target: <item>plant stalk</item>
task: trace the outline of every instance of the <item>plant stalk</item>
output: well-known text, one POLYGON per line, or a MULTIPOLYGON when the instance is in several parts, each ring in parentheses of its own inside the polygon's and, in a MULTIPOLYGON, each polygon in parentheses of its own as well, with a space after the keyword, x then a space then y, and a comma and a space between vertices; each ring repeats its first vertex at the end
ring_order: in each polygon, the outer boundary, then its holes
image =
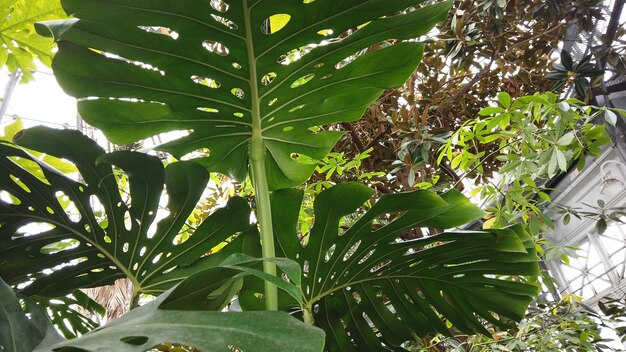
POLYGON ((307 306, 303 308, 303 319, 306 325, 307 324, 313 326, 315 325, 315 322, 312 311, 312 307, 311 306, 307 306))
MULTIPOLYGON (((263 258, 271 259, 275 258, 275 250, 270 198, 266 168, 265 169, 266 148, 263 142, 259 92, 259 78, 257 72, 252 31, 252 25, 248 0, 243 1, 245 29, 246 28, 247 53, 250 74, 251 106, 252 134, 250 145, 250 174, 255 191, 256 207, 256 215, 261 237, 262 251, 263 258)), ((278 297, 277 286, 265 280, 265 289, 266 311, 278 311, 278 297)), ((265 261, 263 265, 264 272, 275 277, 277 273, 275 264, 265 261)))
MULTIPOLYGON (((255 143, 255 137, 253 132, 251 147, 251 173, 253 184, 255 189, 256 211, 256 215, 259 226, 259 230, 261 235, 262 253, 263 258, 275 258, 275 250, 271 208, 264 156, 264 146, 259 132, 260 142, 255 143), (258 148, 260 148, 261 157, 256 159, 254 155, 259 152, 258 148)), ((278 311, 277 288, 273 283, 265 280, 265 290, 266 310, 271 311, 278 311)), ((276 264, 264 261, 263 266, 264 272, 273 276, 277 276, 276 264)))

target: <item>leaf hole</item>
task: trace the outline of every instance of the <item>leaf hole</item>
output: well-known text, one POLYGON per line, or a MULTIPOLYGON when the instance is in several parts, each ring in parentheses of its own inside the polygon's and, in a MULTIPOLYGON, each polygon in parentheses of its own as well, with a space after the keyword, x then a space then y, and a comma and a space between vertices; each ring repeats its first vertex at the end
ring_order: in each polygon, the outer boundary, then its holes
POLYGON ((221 56, 227 56, 229 53, 229 49, 225 46, 222 44, 218 42, 208 40, 204 40, 202 44, 204 48, 210 52, 214 53, 221 56))
POLYGON ((358 249, 361 243, 361 240, 359 240, 347 250, 343 258, 343 260, 344 262, 351 258, 356 252, 358 249))
POLYGON ((97 220, 98 224, 102 229, 106 229, 108 226, 108 216, 104 207, 102 203, 96 195, 91 195, 89 199, 89 203, 91 207, 93 213, 97 220))
POLYGON ((214 89, 221 87, 221 84, 217 81, 213 79, 199 76, 195 75, 191 76, 191 78, 194 83, 208 87, 214 89))
POLYGON ((326 252, 324 256, 324 262, 327 263, 328 263, 334 254, 336 247, 336 246, 334 243, 326 252))
POLYGON ((131 215, 129 211, 126 211, 124 215, 124 224, 127 231, 132 231, 130 230, 134 227, 133 226, 131 215))
POLYGON ((242 66, 236 62, 233 62, 232 65, 235 69, 239 70, 242 69, 242 66))
POLYGON ((48 244, 40 248, 40 253, 50 255, 69 250, 76 248, 80 246, 80 242, 74 239, 63 239, 63 240, 48 244))
POLYGON ((199 107, 196 109, 203 112, 212 113, 217 113, 220 111, 214 108, 203 107, 199 107))
POLYGON ((288 132, 294 130, 294 127, 292 126, 288 126, 286 128, 285 126, 282 130, 284 131, 282 132, 288 132))
POLYGON ((308 277, 309 273, 310 267, 308 260, 305 260, 303 264, 302 271, 303 271, 303 275, 304 277, 308 277))
POLYGON ((262 77, 261 82, 262 85, 266 86, 273 82, 277 75, 275 72, 269 72, 262 77))
POLYGON ((236 30, 238 29, 238 25, 234 22, 229 19, 224 17, 211 14, 211 17, 217 22, 232 30, 236 30))
POLYGON ((74 202, 70 200, 70 199, 65 193, 61 191, 56 191, 55 196, 59 204, 65 211, 70 220, 76 223, 80 222, 82 217, 79 211, 74 202))
POLYGON ((7 191, 1 190, 0 193, 0 202, 7 204, 16 206, 21 204, 23 202, 16 197, 12 194, 7 191))
POLYGON ((9 175, 11 179, 11 180, 25 191, 28 193, 32 193, 31 192, 30 188, 25 185, 20 179, 11 174, 9 175))
POLYGON ((33 236, 45 233, 55 228, 55 226, 47 223, 33 222, 34 223, 29 223, 18 228, 15 232, 11 238, 13 240, 18 239, 24 237, 33 236))
POLYGON ((139 26, 136 28, 138 28, 146 32, 151 33, 159 34, 167 36, 175 40, 177 40, 179 36, 178 32, 174 31, 167 27, 155 26, 139 26))
POLYGON ((228 348, 230 352, 243 352, 243 350, 238 347, 237 347, 233 345, 229 345, 228 348))
POLYGON ((315 65, 314 64, 314 68, 318 69, 324 67, 325 65, 325 63, 319 63, 315 65))
POLYGON ((310 82, 315 76, 316 75, 311 73, 299 78, 296 80, 291 84, 291 88, 297 88, 302 86, 310 82))
POLYGON ((277 33, 285 27, 291 20, 291 16, 287 14, 275 14, 266 19, 263 23, 261 30, 264 34, 268 35, 277 33))
POLYGON ((359 260, 358 264, 363 264, 365 262, 375 253, 376 249, 372 249, 364 256, 359 260))
POLYGON ((173 266, 173 267, 167 269, 162 272, 162 274, 167 274, 171 272, 177 268, 177 266, 173 266))
POLYGON ((324 29, 319 31, 318 30, 317 34, 326 37, 332 35, 334 33, 332 29, 324 29))
POLYGON ((305 107, 308 104, 303 104, 298 106, 297 106, 290 109, 289 112, 292 113, 305 107))
POLYGON ((275 104, 278 100, 278 98, 273 98, 273 99, 269 101, 268 106, 271 106, 275 104))
POLYGON ((232 94, 236 97, 240 99, 244 99, 245 97, 245 92, 240 88, 233 88, 231 91, 232 94))
POLYGON ((244 113, 238 112, 233 114, 235 117, 242 118, 246 115, 242 114, 244 113))
POLYGON ((370 270, 371 273, 374 273, 384 268, 389 265, 392 261, 393 260, 387 260, 385 261, 380 263, 372 267, 370 270))
POLYGON ((229 5, 225 2, 222 0, 211 0, 210 2, 210 6, 217 11, 220 12, 224 13, 228 11, 229 7, 229 5))

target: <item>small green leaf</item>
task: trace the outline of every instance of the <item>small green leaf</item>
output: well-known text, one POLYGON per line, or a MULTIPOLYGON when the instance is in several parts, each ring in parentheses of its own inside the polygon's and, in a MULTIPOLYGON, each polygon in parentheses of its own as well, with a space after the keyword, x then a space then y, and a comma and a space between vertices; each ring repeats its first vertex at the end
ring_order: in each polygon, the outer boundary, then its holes
POLYGON ((546 202, 550 203, 552 202, 550 197, 547 193, 543 192, 538 192, 539 197, 546 201, 546 202))
POLYGON ((563 171, 567 171, 567 160, 563 151, 559 150, 560 149, 555 149, 555 153, 559 169, 563 171))
POLYGON ((607 122, 613 126, 616 126, 617 120, 617 115, 612 111, 607 109, 606 111, 605 109, 605 118, 607 122))
POLYGON ((607 227, 607 223, 605 219, 601 218, 597 221, 597 222, 595 226, 595 230, 597 234, 602 234, 606 231, 607 227))
POLYGON ((485 108, 484 108, 479 111, 479 115, 484 116, 489 116, 504 112, 506 111, 502 107, 498 107, 490 106, 485 108))
POLYGON ((563 223, 564 225, 568 225, 570 223, 571 219, 571 215, 568 213, 566 214, 565 215, 563 219, 563 223))
POLYGON ((506 92, 500 92, 498 95, 498 100, 502 106, 506 109, 509 109, 511 105, 511 96, 506 92))
POLYGON ((557 145, 562 146, 567 146, 571 144, 575 137, 575 132, 571 131, 573 132, 569 132, 564 135, 557 141, 557 145))

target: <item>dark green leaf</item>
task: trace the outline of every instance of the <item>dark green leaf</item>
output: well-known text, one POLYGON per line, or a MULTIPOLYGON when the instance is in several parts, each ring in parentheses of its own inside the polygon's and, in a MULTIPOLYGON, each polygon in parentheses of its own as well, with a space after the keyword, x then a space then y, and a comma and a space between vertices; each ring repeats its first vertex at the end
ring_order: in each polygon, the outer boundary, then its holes
POLYGON ((500 92, 498 95, 498 100, 502 106, 506 109, 508 109, 511 105, 511 96, 506 92, 500 92))
POLYGON ((243 236, 234 236, 250 227, 249 220, 250 212, 247 202, 241 198, 232 198, 224 208, 217 210, 200 225, 189 239, 182 243, 175 241, 191 212, 204 191, 210 177, 205 169, 191 162, 172 163, 165 169, 157 158, 136 152, 119 152, 107 154, 94 142, 77 132, 38 127, 23 132, 16 140, 22 146, 71 161, 77 166, 82 181, 78 182, 62 174, 9 143, 0 143, 0 190, 10 194, 18 200, 13 205, 0 200, 0 255, 4 263, 0 268, 0 274, 11 284, 32 281, 22 292, 31 295, 62 296, 79 288, 99 286, 112 283, 116 278, 129 277, 137 292, 159 294, 196 271, 216 266, 230 254, 240 252, 243 236), (16 157, 28 161, 42 169, 46 180, 40 180, 14 162, 16 157), (128 176, 129 194, 123 197, 112 167, 113 163, 128 176), (155 221, 164 187, 168 195, 167 216, 159 222, 155 221), (43 250, 52 244, 68 240, 74 241, 75 245, 58 252, 43 250), (73 205, 69 215, 56 197, 64 194, 73 205), (228 240, 230 244, 217 253, 206 254, 228 240), (27 224, 39 224, 40 230, 24 228, 27 224), (97 214, 106 214, 106 220, 99 223, 97 214), (72 265, 58 266, 77 259, 81 261, 72 265), (53 268, 53 273, 44 273, 53 268))
POLYGON ((25 304, 28 311, 24 311, 19 299, 10 287, 0 278, 0 350, 8 352, 31 352, 41 343, 55 342, 61 339, 55 331, 51 323, 45 310, 30 300, 26 299, 25 304), (29 316, 25 315, 28 312, 29 316))
POLYGON ((565 50, 562 50, 561 53, 561 63, 567 71, 574 71, 573 65, 573 61, 571 56, 570 53, 565 50))
POLYGON ((196 160, 208 168, 242 180, 247 174, 250 145, 254 136, 255 149, 267 148, 266 166, 270 188, 274 189, 293 186, 305 181, 315 169, 315 164, 302 164, 291 157, 295 153, 319 160, 326 156, 341 135, 338 131, 309 132, 310 127, 359 119, 366 108, 386 89, 401 86, 414 71, 422 57, 423 43, 405 41, 427 34, 436 23, 445 19, 452 2, 447 1, 420 7, 421 0, 383 0, 311 1, 228 0, 225 9, 210 1, 186 3, 162 0, 64 0, 64 9, 78 19, 70 28, 55 23, 38 30, 44 34, 54 34, 59 41, 59 51, 53 65, 55 75, 66 92, 80 99, 79 112, 87 122, 101 129, 114 142, 123 144, 149 137, 162 132, 178 130, 190 131, 189 135, 164 145, 160 148, 179 158, 195 151, 204 151, 196 160), (273 33, 264 33, 264 28, 273 15, 283 15, 278 20, 287 25, 273 33), (362 51, 374 46, 378 48, 361 55, 362 51), (335 37, 323 38, 330 29, 335 37), (416 11, 404 11, 410 7, 417 7, 416 11))
POLYGON ((408 241, 400 239, 414 229, 427 228, 451 228, 480 218, 485 214, 455 190, 440 196, 426 190, 383 196, 374 206, 344 232, 340 230, 341 219, 354 213, 373 193, 369 188, 353 183, 345 183, 320 193, 315 202, 315 225, 306 238, 304 248, 296 227, 302 193, 296 190, 282 190, 274 192, 272 200, 279 255, 297 259, 304 271, 302 286, 307 300, 313 307, 315 323, 326 331, 328 350, 383 351, 384 347, 395 348, 416 336, 425 336, 434 331, 448 334, 449 330, 441 319, 440 314, 464 332, 486 332, 478 316, 500 326, 507 326, 506 319, 520 320, 537 290, 536 286, 496 278, 500 275, 535 275, 539 272, 533 239, 518 226, 508 229, 473 232, 454 232, 408 241))
MULTIPOLYGON (((174 288, 152 302, 133 310, 124 316, 97 330, 77 338, 59 344, 42 346, 35 352, 54 351, 78 351, 89 352, 104 351, 127 352, 143 352, 166 342, 182 344, 196 348, 202 351, 247 351, 270 352, 282 351, 305 352, 321 352, 324 344, 324 334, 321 330, 303 323, 283 312, 257 312, 233 313, 180 310, 165 310, 159 308, 169 299, 170 293, 178 289, 174 288)), ((184 281, 180 284, 192 288, 184 281)))

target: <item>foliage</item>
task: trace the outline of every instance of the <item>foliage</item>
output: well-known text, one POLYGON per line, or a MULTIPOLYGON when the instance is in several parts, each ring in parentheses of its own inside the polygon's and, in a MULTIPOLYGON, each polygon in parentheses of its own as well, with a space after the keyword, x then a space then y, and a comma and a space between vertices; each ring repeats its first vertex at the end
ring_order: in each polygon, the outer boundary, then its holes
POLYGON ((32 352, 43 340, 47 343, 53 343, 60 340, 49 321, 46 311, 29 299, 25 299, 23 304, 10 286, 0 279, 0 327, 0 350, 14 352, 32 352))
POLYGON ((30 318, 26 317, 22 311, 20 303, 9 286, 0 280, 0 303, 0 322, 11 328, 0 330, 0 343, 8 351, 23 352, 38 351, 101 351, 104 345, 116 351, 142 352, 160 345, 166 341, 174 341, 208 351, 219 350, 301 351, 318 352, 323 348, 324 336, 321 330, 307 326, 283 312, 257 312, 235 313, 207 312, 200 309, 203 300, 212 299, 220 295, 215 292, 199 300, 188 300, 181 302, 173 310, 167 303, 180 291, 178 287, 171 289, 154 301, 132 311, 123 317, 78 339, 74 339, 57 344, 60 339, 50 324, 45 310, 29 301, 30 318))
POLYGON ((0 163, 5 171, 0 176, 0 187, 5 197, 10 197, 11 203, 0 202, 0 239, 2 256, 6 261, 0 268, 0 274, 9 284, 30 283, 22 291, 28 295, 61 296, 80 288, 110 285, 116 278, 127 277, 133 282, 135 296, 141 293, 159 294, 191 273, 218 264, 230 253, 240 252, 243 238, 235 238, 237 234, 250 228, 248 204, 240 198, 232 198, 227 206, 207 218, 195 231, 198 235, 182 243, 174 243, 181 229, 208 183, 208 173, 198 165, 190 163, 171 164, 164 170, 160 161, 152 156, 131 152, 119 152, 107 154, 94 142, 75 131, 55 131, 41 126, 19 134, 15 140, 25 147, 71 161, 79 169, 81 181, 75 181, 21 150, 7 143, 0 144, 1 156, 0 163), (112 165, 120 167, 129 177, 129 195, 121 194, 112 165), (167 190, 169 215, 156 222, 160 201, 164 186, 167 190), (40 168, 43 177, 33 174, 13 161, 16 157, 40 168), (230 242, 229 249, 222 249, 217 256, 206 256, 211 250, 226 241, 230 242))
POLYGON ((164 167, 156 158, 130 151, 107 154, 75 132, 54 132, 38 127, 15 136, 19 145, 72 161, 80 172, 80 182, 61 174, 9 142, 2 143, 2 161, 11 172, 1 176, 4 195, 0 210, 2 249, 9 257, 1 272, 15 285, 31 280, 22 292, 58 295, 128 276, 137 292, 163 293, 154 301, 97 330, 51 348, 55 350, 143 350, 152 346, 192 346, 204 350, 321 350, 321 331, 312 327, 298 328, 286 314, 266 312, 233 314, 220 312, 240 289, 239 302, 244 309, 296 309, 306 323, 325 329, 327 350, 397 350, 418 336, 456 331, 486 333, 485 321, 504 329, 519 320, 536 291, 537 259, 532 238, 520 227, 470 232, 448 232, 412 241, 403 240, 407 232, 425 227, 447 229, 481 218, 483 212, 454 190, 440 196, 426 190, 382 196, 366 213, 360 209, 374 194, 368 187, 346 182, 320 192, 314 203, 315 221, 309 233, 296 233, 303 192, 284 188, 301 184, 315 171, 317 161, 326 158, 325 170, 360 169, 359 162, 342 164, 343 155, 327 155, 342 133, 321 126, 355 120, 386 89, 402 85, 422 58, 423 44, 415 40, 444 18, 451 2, 421 5, 419 0, 386 1, 374 0, 281 2, 257 1, 209 1, 184 4, 167 1, 127 0, 106 1, 63 0, 64 9, 77 19, 38 26, 39 32, 54 36, 60 47, 52 68, 65 91, 79 98, 79 112, 90 123, 102 129, 116 143, 131 143, 162 132, 181 131, 186 135, 159 147, 182 160, 164 167), (243 198, 232 197, 226 207, 211 214, 190 234, 191 226, 184 226, 210 178, 205 168, 242 181, 249 175, 253 185, 256 224, 251 225, 248 205, 243 198), (35 221, 52 223, 52 229, 19 237, 21 225, 35 221), (12 161, 14 155, 37 164, 43 171, 45 181, 12 161), (167 196, 169 212, 152 233, 162 193, 167 196), (69 199, 78 210, 75 218, 62 207, 69 199), (230 327, 218 333, 209 327, 216 322, 230 327), (266 336, 280 335, 268 342, 257 338, 259 332, 266 336), (298 336, 301 330, 310 332, 316 339, 298 336), (69 198, 57 199, 59 189, 69 198))
POLYGON ((591 61, 593 55, 587 55, 575 64, 569 52, 561 50, 561 63, 556 63, 546 77, 551 80, 555 81, 553 87, 554 90, 561 90, 564 86, 573 84, 577 96, 584 101, 588 101, 590 94, 590 89, 593 79, 601 75, 605 72, 596 68, 596 64, 591 61))
POLYGON ((556 95, 551 93, 539 94, 512 99, 508 93, 503 92, 498 97, 499 105, 483 108, 479 113, 480 117, 468 122, 453 135, 444 147, 439 157, 439 163, 445 158, 450 162, 451 168, 464 173, 466 178, 473 178, 476 185, 470 194, 478 197, 491 207, 487 209, 494 215, 485 226, 501 226, 522 220, 530 225, 531 232, 536 234, 545 226, 553 226, 540 204, 551 203, 547 182, 559 173, 567 171, 572 162, 577 160, 579 169, 583 168, 586 155, 599 156, 602 146, 610 142, 610 138, 605 129, 605 125, 592 123, 604 113, 608 122, 614 124, 616 120, 615 113, 607 109, 594 109, 575 99, 560 101, 556 95), (497 178, 491 179, 486 166, 493 158, 501 163, 497 178), (492 150, 488 155, 485 149, 492 150))
POLYGON ((467 351, 476 352, 499 351, 516 352, 535 351, 558 352, 606 352, 615 350, 607 345, 607 341, 600 336, 600 331, 609 322, 592 310, 580 303, 580 297, 568 295, 564 297, 559 301, 546 304, 538 304, 530 308, 525 319, 515 329, 505 332, 495 332, 490 336, 458 336, 451 338, 440 336, 428 342, 422 351, 431 351, 427 348, 445 348, 445 351, 456 352, 467 351))
MULTIPOLYGON (((448 335, 451 324, 458 330, 487 332, 482 326, 483 319, 501 327, 508 327, 511 321, 521 319, 528 304, 537 291, 536 285, 507 280, 507 275, 537 275, 533 240, 520 227, 486 232, 451 232, 414 241, 398 240, 407 231, 419 227, 447 228, 454 227, 481 217, 483 213, 458 192, 452 191, 440 196, 424 191, 383 196, 366 212, 347 228, 340 228, 341 219, 353 213, 374 194, 368 187, 354 183, 342 183, 319 194, 315 202, 315 225, 308 234, 298 233, 296 226, 303 192, 291 189, 277 191, 272 195, 279 256, 297 259, 304 271, 303 286, 305 298, 305 320, 313 321, 326 331, 328 350, 384 350, 384 346, 400 347, 406 342, 435 331, 448 335), (370 323, 376 330, 366 328, 370 323)), ((260 282, 247 282, 240 296, 241 307, 259 309, 264 306, 257 293, 263 287, 260 282)), ((296 303, 281 297, 280 301, 286 308, 296 303)))
POLYGON ((623 296, 622 298, 605 297, 605 298, 599 301, 598 305, 601 311, 605 316, 609 318, 615 327, 615 330, 620 339, 622 343, 626 340, 626 301, 623 296))
POLYGON ((51 40, 37 35, 34 29, 34 24, 39 21, 54 20, 66 17, 59 0, 9 0, 0 5, 0 67, 6 66, 10 73, 20 69, 24 76, 24 82, 32 79, 31 70, 36 70, 35 59, 37 59, 47 66, 51 65, 53 54, 51 40))
POLYGON ((130 143, 165 131, 190 130, 191 134, 159 147, 179 158, 196 151, 191 157, 211 170, 223 173, 241 181, 247 176, 249 152, 268 149, 264 164, 270 189, 295 186, 305 181, 315 169, 315 164, 302 164, 293 158, 293 154, 302 154, 317 160, 322 160, 342 135, 335 131, 310 132, 309 128, 330 123, 355 120, 385 89, 402 85, 421 60, 424 44, 404 41, 360 55, 361 51, 388 39, 405 40, 422 36, 444 18, 451 3, 441 2, 409 12, 405 8, 418 4, 417 0, 404 0, 391 4, 373 0, 357 7, 358 1, 336 2, 320 1, 294 4, 278 2, 260 5, 246 1, 230 1, 225 9, 205 3, 190 7, 166 3, 158 4, 143 0, 134 0, 132 9, 123 1, 109 2, 105 5, 94 1, 64 1, 65 10, 81 20, 71 26, 52 24, 46 28, 38 27, 41 33, 53 34, 59 42, 59 51, 53 65, 56 77, 66 92, 78 98, 99 97, 104 99, 81 99, 78 106, 81 116, 90 124, 101 129, 115 143, 130 143), (277 14, 289 14, 291 20, 275 33, 264 33, 261 28, 266 20, 277 14), (306 56, 286 60, 285 53, 306 47, 306 56), (326 38, 317 32, 331 28, 334 35, 326 38), (401 16, 388 16, 403 11, 401 16), (338 12, 342 16, 327 16, 338 12))
MULTIPOLYGON (((438 149, 449 134, 475 118, 487 101, 495 100, 498 93, 504 91, 514 98, 552 90, 553 82, 546 78, 554 63, 554 52, 567 31, 590 31, 601 16, 600 1, 571 1, 559 0, 505 1, 459 0, 454 3, 450 16, 437 27, 439 35, 427 45, 427 55, 407 84, 401 88, 388 91, 367 111, 363 119, 343 127, 348 131, 335 150, 352 151, 348 156, 373 147, 371 163, 375 168, 367 168, 363 171, 383 171, 395 177, 384 181, 387 187, 386 191, 409 190, 419 185, 436 184, 443 187, 456 183, 460 177, 445 164, 437 164, 438 149), (578 28, 569 25, 578 22, 578 28), (438 182, 434 182, 433 177, 439 177, 438 182)), ((500 161, 493 159, 484 165, 485 174, 490 175, 500 167, 500 161)), ((488 145, 484 145, 486 155, 492 152, 488 145)))

